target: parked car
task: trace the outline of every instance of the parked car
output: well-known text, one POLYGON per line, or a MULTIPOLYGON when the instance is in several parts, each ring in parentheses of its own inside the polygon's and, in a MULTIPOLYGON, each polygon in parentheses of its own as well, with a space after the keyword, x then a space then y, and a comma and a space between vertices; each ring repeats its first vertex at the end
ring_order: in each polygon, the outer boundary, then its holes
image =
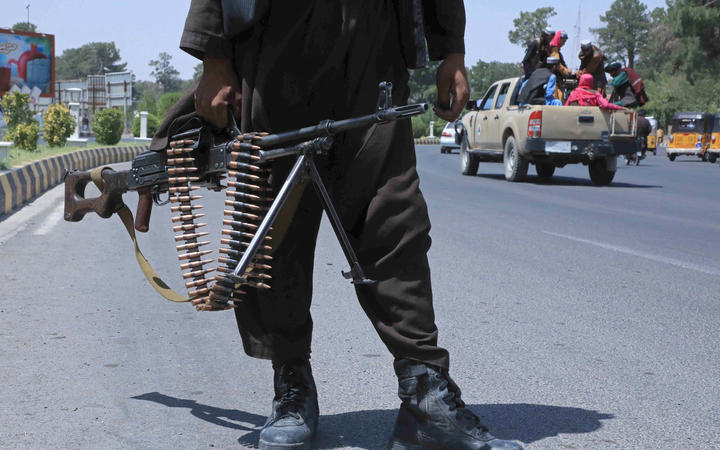
POLYGON ((462 123, 459 119, 458 121, 448 122, 442 131, 440 139, 441 153, 451 153, 453 149, 459 149, 461 144, 457 143, 456 134, 456 125, 462 123))

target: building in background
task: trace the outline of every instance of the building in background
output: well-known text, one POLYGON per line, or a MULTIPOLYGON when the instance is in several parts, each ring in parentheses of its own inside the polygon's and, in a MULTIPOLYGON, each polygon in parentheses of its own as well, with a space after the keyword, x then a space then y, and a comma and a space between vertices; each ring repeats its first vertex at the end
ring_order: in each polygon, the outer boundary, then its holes
POLYGON ((126 118, 125 129, 130 130, 127 121, 128 112, 132 106, 132 81, 133 75, 131 71, 109 73, 102 75, 90 75, 84 80, 60 80, 56 82, 56 96, 55 101, 67 105, 71 103, 78 103, 81 120, 80 135, 90 135, 90 125, 95 112, 110 107, 115 107, 122 110, 126 118))

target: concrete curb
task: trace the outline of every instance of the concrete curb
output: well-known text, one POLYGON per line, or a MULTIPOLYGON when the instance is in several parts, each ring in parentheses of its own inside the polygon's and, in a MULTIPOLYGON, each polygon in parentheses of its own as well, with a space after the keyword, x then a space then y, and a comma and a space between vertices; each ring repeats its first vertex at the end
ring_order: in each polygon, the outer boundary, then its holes
POLYGON ((7 214, 20 207, 34 198, 57 185, 62 181, 63 169, 87 170, 104 165, 129 161, 137 154, 148 149, 148 146, 129 146, 127 147, 110 147, 86 149, 42 159, 8 171, 0 174, 0 216, 7 214))
POLYGON ((415 140, 415 144, 418 145, 436 145, 440 144, 440 139, 436 137, 432 138, 427 137, 423 138, 416 138, 415 140))
MULTIPOLYGON (((119 163, 129 161, 137 154, 148 149, 147 145, 142 146, 112 147, 85 149, 36 161, 0 174, 0 216, 5 215, 24 205, 34 198, 59 184, 62 180, 63 169, 89 170, 103 165, 119 163)), ((422 145, 439 145, 439 138, 420 138, 415 140, 415 144, 422 145)))

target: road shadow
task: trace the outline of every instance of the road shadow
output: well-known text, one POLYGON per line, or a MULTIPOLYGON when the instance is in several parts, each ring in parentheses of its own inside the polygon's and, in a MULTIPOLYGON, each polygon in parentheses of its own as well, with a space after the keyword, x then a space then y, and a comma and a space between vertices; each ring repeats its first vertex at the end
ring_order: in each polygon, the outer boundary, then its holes
MULTIPOLYGON (((603 427, 602 421, 613 419, 614 415, 580 408, 546 405, 522 404, 488 404, 486 405, 469 405, 470 409, 479 416, 497 438, 520 441, 527 444, 562 434, 578 434, 591 433, 603 427)), ((331 449, 349 447, 372 449, 383 448, 394 424, 397 410, 367 410, 320 416, 318 434, 312 448, 331 449)), ((238 438, 238 443, 246 447, 255 448, 265 417, 244 411, 219 408, 199 403, 194 400, 182 399, 155 392, 151 392, 133 397, 133 399, 150 401, 171 408, 186 408, 192 416, 212 424, 246 432, 238 438)))
MULTIPOLYGON (((563 176, 554 176, 548 179, 536 176, 528 175, 528 177, 520 183, 528 183, 538 185, 574 186, 587 186, 594 187, 589 179, 563 176)), ((609 185, 602 188, 631 188, 654 189, 664 188, 664 186, 658 185, 635 184, 614 181, 609 185)), ((475 176, 482 178, 506 181, 503 174, 478 174, 475 176)))

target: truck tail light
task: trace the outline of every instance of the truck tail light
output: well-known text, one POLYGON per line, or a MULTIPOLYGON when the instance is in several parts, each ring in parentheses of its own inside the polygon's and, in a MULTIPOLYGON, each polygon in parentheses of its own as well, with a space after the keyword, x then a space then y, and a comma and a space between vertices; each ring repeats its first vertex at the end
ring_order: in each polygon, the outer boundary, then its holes
POLYGON ((700 134, 698 134, 697 138, 697 142, 701 142, 702 140, 702 135, 700 134))
POLYGON ((712 142, 715 143, 717 139, 717 137, 718 136, 714 135, 712 137, 712 142))
POLYGON ((542 111, 535 111, 530 114, 528 125, 528 138, 541 138, 542 134, 542 111))
POLYGON ((669 141, 672 143, 674 140, 674 135, 671 134, 669 137, 669 141))

